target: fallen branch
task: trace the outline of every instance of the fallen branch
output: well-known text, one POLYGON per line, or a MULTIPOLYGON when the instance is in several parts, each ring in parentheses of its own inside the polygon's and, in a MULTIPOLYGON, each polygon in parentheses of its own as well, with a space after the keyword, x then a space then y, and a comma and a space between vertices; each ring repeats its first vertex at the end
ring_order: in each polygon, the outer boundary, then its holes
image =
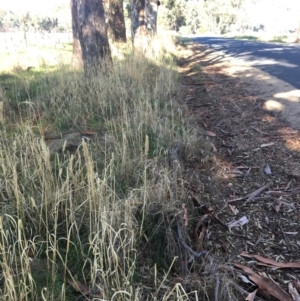
POLYGON ((199 251, 203 249, 202 245, 208 226, 208 224, 211 218, 210 215, 205 214, 198 222, 196 226, 195 232, 195 236, 197 245, 197 251, 199 251))
MULTIPOLYGON (((234 286, 237 291, 238 291, 246 297, 249 295, 249 292, 242 288, 242 287, 231 281, 229 283, 233 286, 234 286)), ((256 295, 254 300, 261 301, 263 301, 263 299, 262 299, 257 296, 256 295)))
POLYGON ((246 203, 252 200, 261 193, 267 188, 268 188, 270 184, 269 183, 261 187, 253 192, 249 194, 247 200, 244 202, 246 203))
POLYGON ((200 252, 196 252, 190 247, 186 244, 182 236, 181 227, 180 228, 180 224, 179 222, 177 223, 178 227, 177 226, 178 233, 178 237, 180 242, 183 246, 186 249, 193 255, 197 258, 203 257, 202 256, 207 254, 208 252, 204 250, 200 252))
POLYGON ((186 249, 197 258, 199 258, 203 256, 203 255, 207 255, 206 258, 209 260, 210 264, 209 268, 211 273, 211 274, 215 276, 215 295, 214 300, 217 301, 219 300, 218 295, 219 297, 219 287, 220 285, 219 274, 216 270, 215 266, 213 263, 213 258, 206 254, 208 254, 208 252, 204 250, 200 252, 195 252, 192 248, 187 245, 182 236, 181 227, 180 228, 180 223, 178 220, 177 224, 178 236, 180 242, 185 249, 186 249))
POLYGON ((295 188, 283 191, 270 191, 266 192, 266 194, 276 196, 288 196, 298 194, 300 193, 300 187, 297 187, 295 188))
POLYGON ((237 201, 244 200, 246 199, 245 204, 250 201, 252 200, 261 193, 267 188, 268 188, 270 184, 269 183, 261 187, 249 194, 243 197, 238 198, 231 200, 228 201, 229 203, 237 201))
POLYGON ((281 129, 283 130, 273 131, 267 134, 269 136, 281 136, 285 135, 298 134, 299 132, 299 130, 291 129, 281 129))

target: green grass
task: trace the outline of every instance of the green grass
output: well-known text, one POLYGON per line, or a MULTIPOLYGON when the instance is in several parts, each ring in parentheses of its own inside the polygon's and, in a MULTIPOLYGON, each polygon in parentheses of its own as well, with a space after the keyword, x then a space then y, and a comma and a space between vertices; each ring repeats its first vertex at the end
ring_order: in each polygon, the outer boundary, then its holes
POLYGON ((149 49, 149 54, 133 54, 126 48, 120 58, 120 52, 115 55, 113 71, 108 75, 100 73, 87 79, 81 71, 76 71, 64 63, 49 67, 44 62, 29 71, 17 68, 0 73, 0 84, 3 88, 4 110, 14 109, 14 115, 3 114, 4 120, 0 137, 0 172, 4 177, 1 183, 0 235, 1 271, 3 277, 0 284, 1 300, 73 300, 79 295, 70 283, 79 280, 98 292, 105 300, 138 300, 141 292, 146 299, 155 294, 168 301, 159 285, 152 289, 144 288, 141 281, 145 276, 149 280, 149 269, 156 265, 159 272, 155 277, 157 284, 164 279, 164 272, 173 261, 173 256, 165 252, 165 247, 171 248, 173 241, 166 239, 165 211, 172 216, 178 214, 183 194, 182 187, 177 185, 178 171, 172 171, 168 165, 168 149, 176 139, 190 149, 190 153, 196 153, 199 142, 195 130, 189 129, 182 119, 182 114, 177 111, 172 95, 177 91, 177 72, 173 62, 174 54, 169 54, 160 44, 158 48, 149 49), (44 135, 51 136, 66 132, 84 132, 90 130, 97 132, 89 142, 73 137, 63 146, 64 139, 44 140, 44 135))
POLYGON ((234 38, 239 39, 244 39, 252 41, 257 41, 260 39, 256 36, 248 35, 237 35, 239 36, 234 36, 234 38))
POLYGON ((232 38, 238 39, 242 39, 252 41, 272 42, 275 43, 286 43, 288 36, 284 35, 280 36, 275 36, 271 38, 269 36, 269 38, 257 36, 247 35, 237 35, 239 36, 235 36, 232 38))
MULTIPOLYGON (((112 72, 108 74, 101 72, 86 78, 82 71, 74 69, 60 61, 56 66, 48 68, 44 63, 29 71, 13 69, 0 73, 0 86, 8 89, 1 93, 4 105, 0 136, 0 172, 2 176, 0 190, 0 300, 75 300, 80 294, 74 288, 76 281, 80 281, 99 300, 213 300, 210 293, 214 287, 214 282, 207 276, 204 285, 187 279, 174 282, 180 276, 184 253, 178 241, 177 221, 182 212, 182 204, 187 201, 183 163, 202 159, 200 151, 202 143, 195 127, 190 127, 185 118, 185 112, 174 97, 178 92, 178 72, 174 61, 176 57, 175 46, 164 37, 162 41, 156 38, 145 53, 132 53, 128 45, 121 50, 113 46, 114 66, 112 72), (170 154, 174 144, 182 147, 182 161, 179 165, 171 161, 170 154), (80 134, 93 131, 88 139, 80 134)), ((194 269, 208 272, 201 262, 194 269)), ((229 300, 225 295, 218 300, 229 300)))
POLYGON ((270 40, 268 41, 271 42, 282 43, 286 43, 286 38, 288 37, 284 35, 282 36, 275 36, 270 40))

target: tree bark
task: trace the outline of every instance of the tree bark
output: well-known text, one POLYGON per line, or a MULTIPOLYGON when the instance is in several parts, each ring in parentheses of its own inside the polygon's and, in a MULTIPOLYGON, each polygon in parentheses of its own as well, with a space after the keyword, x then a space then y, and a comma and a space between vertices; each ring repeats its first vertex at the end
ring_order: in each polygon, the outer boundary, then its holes
POLYGON ((123 5, 123 0, 107 0, 108 2, 107 17, 108 33, 110 37, 111 37, 113 41, 126 43, 126 31, 124 14, 123 5))
POLYGON ((157 32, 157 17, 158 11, 159 1, 155 0, 146 0, 146 19, 147 27, 148 31, 154 34, 158 33, 157 32))
POLYGON ((77 14, 77 1, 71 1, 71 6, 72 22, 73 42, 73 58, 72 56, 73 66, 76 68, 82 68, 83 66, 82 54, 80 42, 79 37, 79 24, 77 14))
POLYGON ((132 36, 133 40, 134 38, 139 36, 143 36, 147 34, 146 20, 145 11, 146 11, 145 6, 145 0, 131 0, 131 28, 132 36))
POLYGON ((136 41, 137 39, 141 41, 146 40, 145 37, 147 37, 148 33, 151 32, 154 34, 157 32, 157 19, 158 7, 160 2, 156 0, 131 0, 131 28, 133 44, 136 45, 136 41))
POLYGON ((112 62, 110 49, 108 40, 106 23, 105 22, 105 16, 103 2, 98 0, 71 0, 75 3, 73 4, 77 9, 77 13, 73 16, 76 20, 73 22, 77 22, 76 35, 78 31, 78 36, 82 52, 82 57, 85 73, 88 74, 92 71, 94 71, 100 67, 110 67, 112 62))

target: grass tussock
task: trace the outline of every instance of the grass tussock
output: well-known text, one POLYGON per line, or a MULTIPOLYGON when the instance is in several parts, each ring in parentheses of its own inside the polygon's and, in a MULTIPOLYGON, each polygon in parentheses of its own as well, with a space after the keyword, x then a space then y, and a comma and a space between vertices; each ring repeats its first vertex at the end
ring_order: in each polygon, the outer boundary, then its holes
POLYGON ((0 272, 0 300, 75 300, 82 293, 82 299, 107 300, 210 300, 208 284, 192 278, 176 281, 176 275, 180 274, 178 258, 182 252, 176 233, 176 220, 182 211, 182 204, 187 197, 184 187, 183 162, 200 156, 199 150, 201 145, 196 130, 189 127, 185 119, 185 110, 174 102, 174 96, 178 91, 178 77, 173 60, 175 55, 168 51, 156 40, 153 48, 148 48, 146 54, 123 52, 122 59, 115 59, 113 69, 108 75, 100 72, 87 78, 81 73, 65 65, 53 70, 23 72, 5 77, 5 85, 9 87, 8 93, 3 93, 4 112, 0 137, 0 272), (83 133, 92 130, 94 134, 91 139, 83 135, 75 142, 59 139, 57 144, 47 137, 59 133, 83 133), (171 157, 174 146, 177 156, 171 157))

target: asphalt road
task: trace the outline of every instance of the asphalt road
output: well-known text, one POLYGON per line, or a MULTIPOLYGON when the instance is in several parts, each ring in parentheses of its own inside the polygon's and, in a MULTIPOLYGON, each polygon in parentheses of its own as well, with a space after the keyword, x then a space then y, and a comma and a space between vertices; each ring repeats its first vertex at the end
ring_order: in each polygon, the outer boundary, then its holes
POLYGON ((300 90, 300 44, 294 44, 272 43, 238 40, 228 38, 208 36, 198 36, 192 38, 194 41, 210 47, 218 51, 222 51, 224 55, 219 60, 225 60, 231 57, 240 59, 261 70, 290 84, 300 90))

